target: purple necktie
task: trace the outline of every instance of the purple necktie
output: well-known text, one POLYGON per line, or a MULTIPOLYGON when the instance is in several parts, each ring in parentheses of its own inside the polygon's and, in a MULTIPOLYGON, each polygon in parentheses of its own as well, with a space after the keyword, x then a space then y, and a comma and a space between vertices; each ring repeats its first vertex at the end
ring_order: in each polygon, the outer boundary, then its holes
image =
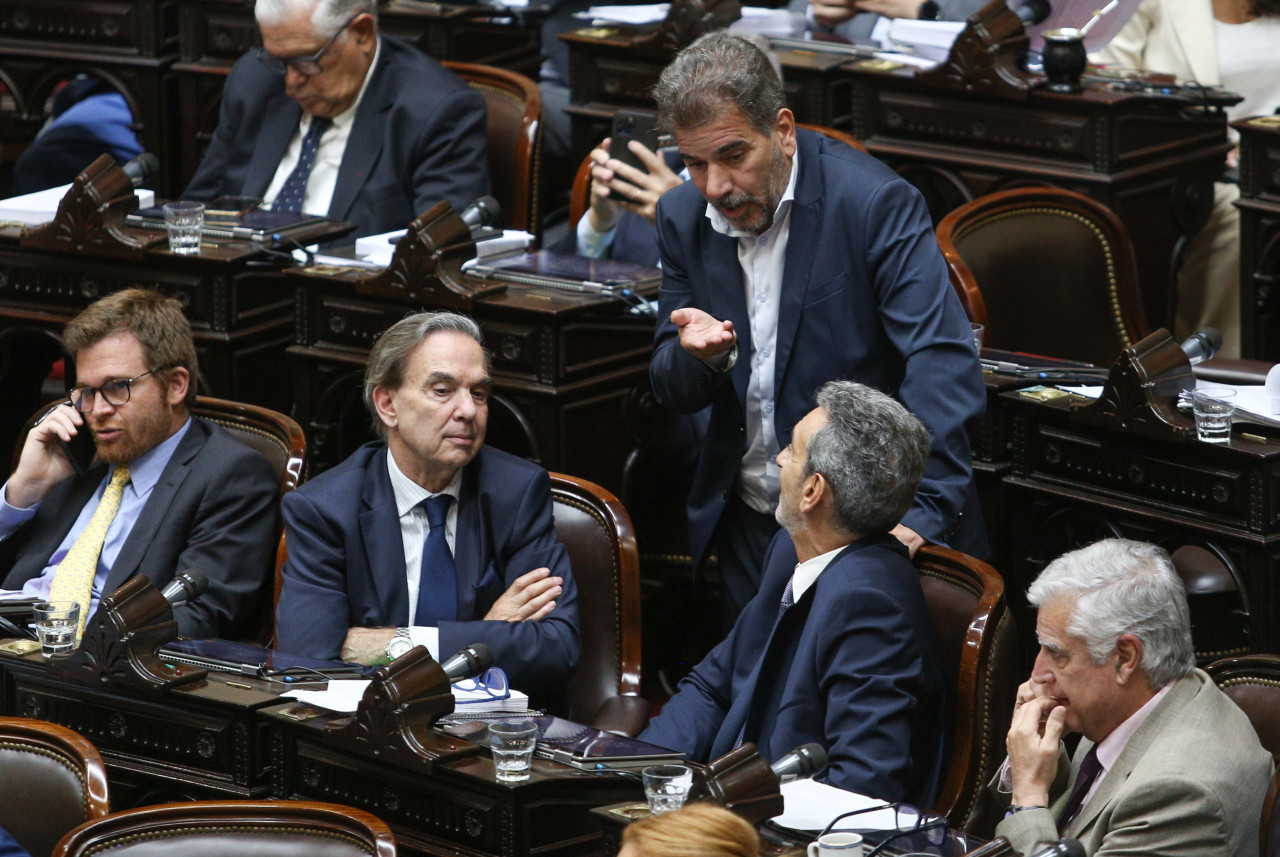
POLYGON ((1075 786, 1069 798, 1060 815, 1057 827, 1060 834, 1064 833, 1075 819, 1082 807, 1085 798, 1093 784, 1102 770, 1102 766, 1097 756, 1097 748, 1095 744, 1088 752, 1082 762, 1078 774, 1075 786))

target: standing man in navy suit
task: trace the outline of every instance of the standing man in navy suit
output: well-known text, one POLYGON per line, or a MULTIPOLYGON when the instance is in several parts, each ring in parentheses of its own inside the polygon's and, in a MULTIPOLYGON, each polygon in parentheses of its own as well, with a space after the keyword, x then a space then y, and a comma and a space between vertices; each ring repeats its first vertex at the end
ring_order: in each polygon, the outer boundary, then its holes
POLYGON ((259 197, 274 208, 329 216, 357 223, 357 236, 399 229, 443 199, 458 210, 489 191, 485 103, 483 97, 448 70, 403 41, 378 35, 375 0, 257 0, 255 10, 264 46, 240 57, 225 84, 219 123, 205 158, 182 196, 188 199, 211 199, 223 193, 259 197))
POLYGON ((833 786, 882 799, 931 806, 942 778, 944 753, 944 688, 925 597, 904 545, 888 533, 910 506, 925 468, 930 442, 923 424, 887 395, 852 381, 827 382, 817 394, 818 406, 796 424, 788 446, 778 455, 782 487, 776 517, 784 529, 769 544, 761 590, 739 618, 729 636, 698 664, 640 738, 684 752, 695 761, 710 762, 745 742, 754 742, 770 764, 800 744, 816 741, 828 751, 829 765, 822 778, 833 786))
POLYGON ((383 440, 364 445, 344 462, 291 493, 283 506, 288 554, 277 615, 278 648, 286 652, 374 665, 387 662, 423 644, 438 661, 472 642, 487 643, 514 686, 545 702, 555 702, 579 657, 576 590, 565 548, 556 541, 548 473, 540 467, 484 445, 492 381, 478 326, 464 315, 425 312, 406 317, 383 333, 371 350, 365 377, 365 400, 383 440))
POLYGON ((953 291, 920 193, 879 161, 822 135, 797 129, 777 75, 757 47, 726 32, 703 37, 678 55, 655 87, 661 129, 673 133, 692 180, 667 192, 659 203, 657 224, 663 272, 651 381, 659 401, 687 414, 712 405, 710 425, 689 499, 690 535, 696 564, 716 545, 730 620, 758 589, 764 551, 774 533, 779 473, 773 457, 790 442, 791 428, 812 408, 814 392, 829 379, 853 379, 890 394, 923 420, 932 435, 932 450, 919 493, 892 533, 913 551, 929 540, 982 556, 988 551, 970 463, 970 437, 984 409, 985 391, 968 321, 953 291))

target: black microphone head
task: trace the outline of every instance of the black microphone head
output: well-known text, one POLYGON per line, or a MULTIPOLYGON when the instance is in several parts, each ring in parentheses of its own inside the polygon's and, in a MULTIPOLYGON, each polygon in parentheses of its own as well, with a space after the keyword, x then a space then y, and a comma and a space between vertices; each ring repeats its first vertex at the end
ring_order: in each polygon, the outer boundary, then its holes
POLYGON ((1014 11, 1026 27, 1038 25, 1047 19, 1052 10, 1048 0, 1024 0, 1014 11))
POLYGON ((1223 337, 1219 330, 1213 327, 1205 327, 1196 332, 1198 334, 1204 336, 1211 347, 1212 352, 1215 354, 1220 350, 1223 344, 1223 337))
POLYGON ((189 568, 180 572, 176 577, 182 584, 188 595, 188 600, 194 599, 205 592, 209 586, 209 579, 203 572, 195 568, 189 568))
POLYGON ((805 760, 804 767, 804 776, 810 777, 821 772, 828 766, 828 753, 820 743, 810 742, 797 748, 794 752, 805 760))
POLYGON ((150 182, 155 178, 159 171, 160 164, 157 156, 149 152, 143 152, 125 164, 122 169, 130 178, 134 186, 137 187, 150 182))
POLYGON ((1215 356, 1222 346, 1223 340, 1221 333, 1214 327, 1204 327, 1191 334, 1180 346, 1187 356, 1192 365, 1196 365, 1215 356))
POLYGON ((460 215, 463 221, 470 227, 474 228, 491 224, 496 221, 500 214, 501 208, 497 200, 491 196, 483 196, 468 204, 460 215))
POLYGON ((474 662, 474 669, 477 674, 484 672, 493 666, 494 662, 494 657, 492 651, 488 645, 483 643, 477 642, 464 647, 462 652, 468 654, 468 660, 474 662))

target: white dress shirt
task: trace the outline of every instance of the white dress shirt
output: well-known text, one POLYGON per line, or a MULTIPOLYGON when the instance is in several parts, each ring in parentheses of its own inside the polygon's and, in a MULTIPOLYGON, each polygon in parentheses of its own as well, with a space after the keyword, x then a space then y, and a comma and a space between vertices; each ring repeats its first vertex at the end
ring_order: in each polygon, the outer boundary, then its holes
MULTIPOLYGON (((419 505, 424 500, 436 495, 419 485, 402 472, 388 448, 386 455, 389 476, 396 503, 396 509, 399 520, 405 558, 405 569, 409 602, 409 632, 414 645, 425 645, 435 660, 440 660, 438 627, 415 626, 422 556, 425 540, 430 530, 425 509, 419 505)), ((450 552, 454 553, 456 529, 460 496, 461 469, 440 493, 454 497, 446 518, 445 535, 450 552)))
MULTIPOLYGON (((374 57, 355 100, 348 108, 332 119, 332 124, 321 137, 303 198, 302 209, 304 213, 324 216, 328 214, 345 150, 359 106, 363 98, 381 51, 381 41, 379 36, 374 57)), ((265 208, 272 205, 298 162, 304 138, 312 122, 312 117, 304 111, 297 128, 263 197, 265 208)))
POLYGON ((742 460, 739 473, 738 492, 743 501, 755 511, 770 514, 778 502, 780 469, 775 461, 779 446, 774 424, 776 339, 782 282, 799 161, 798 149, 791 161, 791 169, 787 187, 778 204, 771 227, 760 236, 738 230, 709 202, 705 213, 716 232, 737 239, 751 333, 752 352, 746 406, 747 451, 742 460))
POLYGON ((848 545, 843 545, 835 549, 796 565, 792 580, 792 595, 793 603, 798 602, 803 594, 814 584, 820 575, 825 569, 848 545))

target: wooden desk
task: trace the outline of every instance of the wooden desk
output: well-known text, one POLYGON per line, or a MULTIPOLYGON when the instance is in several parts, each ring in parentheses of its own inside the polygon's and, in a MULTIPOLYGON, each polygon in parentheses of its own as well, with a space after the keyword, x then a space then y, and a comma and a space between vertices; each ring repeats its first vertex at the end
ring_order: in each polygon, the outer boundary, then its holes
POLYGON ((1280 117, 1272 115, 1231 123, 1239 134, 1240 155, 1239 200, 1236 204, 1240 211, 1240 307, 1242 356, 1273 362, 1280 361, 1280 117))

